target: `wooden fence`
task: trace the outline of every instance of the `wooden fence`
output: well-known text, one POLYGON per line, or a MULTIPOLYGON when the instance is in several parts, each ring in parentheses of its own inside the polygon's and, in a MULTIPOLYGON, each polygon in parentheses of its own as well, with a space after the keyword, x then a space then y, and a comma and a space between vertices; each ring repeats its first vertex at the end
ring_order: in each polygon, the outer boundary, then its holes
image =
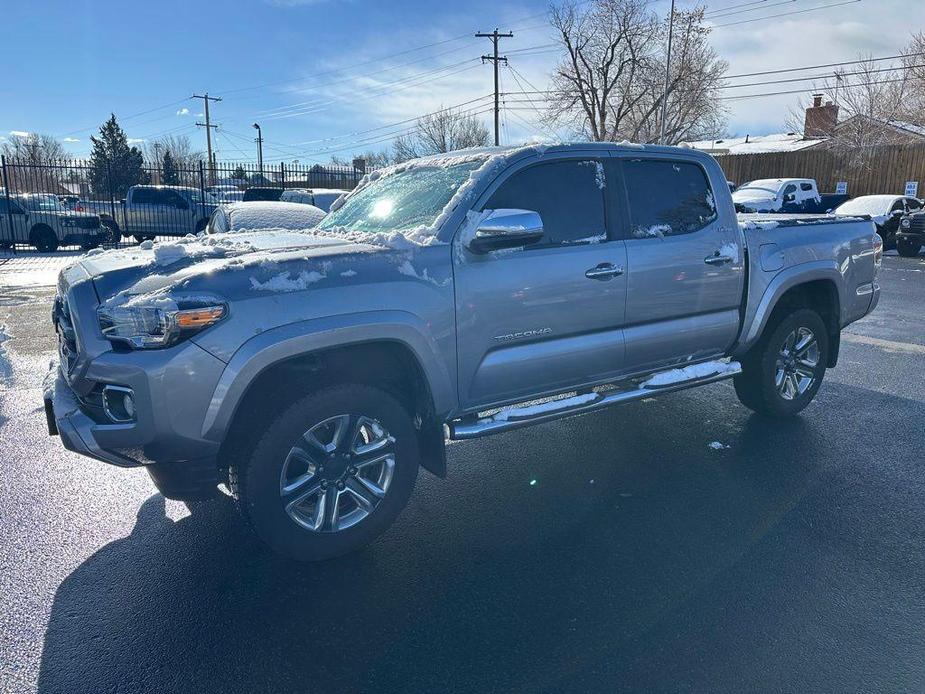
POLYGON ((907 181, 919 181, 919 196, 925 195, 925 143, 908 145, 885 145, 847 152, 831 150, 823 146, 794 152, 755 154, 721 155, 716 156, 728 179, 737 184, 757 179, 774 178, 815 178, 821 192, 834 193, 838 181, 848 182, 848 193, 853 197, 872 194, 904 194, 907 181))

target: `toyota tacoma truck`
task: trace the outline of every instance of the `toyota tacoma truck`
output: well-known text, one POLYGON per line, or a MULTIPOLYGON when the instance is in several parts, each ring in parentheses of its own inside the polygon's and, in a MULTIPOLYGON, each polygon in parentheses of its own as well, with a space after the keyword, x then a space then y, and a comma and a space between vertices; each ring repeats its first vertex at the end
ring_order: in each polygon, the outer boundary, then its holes
POLYGON ((16 244, 31 244, 38 252, 53 253, 61 246, 77 245, 86 250, 99 246, 108 239, 106 229, 102 227, 100 216, 69 210, 64 206, 56 195, 48 193, 29 193, 12 196, 0 195, 0 248, 9 248, 16 244))
POLYGON ((765 416, 790 417, 807 407, 838 358, 841 330, 877 306, 882 245, 871 221, 849 218, 737 218, 725 178, 715 159, 693 150, 641 145, 573 144, 465 151, 410 162, 370 174, 315 229, 208 235, 87 255, 60 275, 53 313, 61 360, 46 379, 45 408, 50 431, 70 450, 120 467, 144 466, 165 497, 187 500, 213 495, 225 484, 259 537, 280 553, 305 561, 335 556, 362 547, 386 529, 407 503, 420 467, 442 478, 446 473, 445 441, 471 439, 730 378, 742 403, 765 416))

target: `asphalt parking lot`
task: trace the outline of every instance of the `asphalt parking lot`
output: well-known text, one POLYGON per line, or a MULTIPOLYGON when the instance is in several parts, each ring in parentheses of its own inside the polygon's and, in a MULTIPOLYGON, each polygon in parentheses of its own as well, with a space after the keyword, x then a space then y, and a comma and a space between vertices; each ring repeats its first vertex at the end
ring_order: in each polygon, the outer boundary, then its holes
POLYGON ((874 314, 847 329, 838 368, 829 372, 816 402, 794 421, 770 424, 739 405, 729 382, 450 447, 447 481, 422 473, 410 504, 395 526, 363 553, 318 565, 293 565, 264 551, 240 524, 229 499, 188 507, 159 496, 144 471, 116 469, 69 453, 46 432, 39 385, 54 351, 49 312, 54 262, 0 263, 0 692, 616 692, 923 692, 925 688, 925 258, 905 259, 890 254, 884 260, 882 304, 874 314))

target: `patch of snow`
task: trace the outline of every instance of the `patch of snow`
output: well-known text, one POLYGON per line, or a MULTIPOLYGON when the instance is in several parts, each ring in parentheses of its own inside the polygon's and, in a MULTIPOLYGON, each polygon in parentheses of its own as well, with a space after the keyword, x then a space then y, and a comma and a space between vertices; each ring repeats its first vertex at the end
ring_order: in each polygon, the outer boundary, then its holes
POLYGON ((771 220, 749 220, 745 221, 739 221, 739 225, 742 230, 773 230, 779 226, 779 222, 771 220))
POLYGON ((619 143, 620 146, 626 148, 645 150, 645 145, 639 143, 635 143, 625 139, 619 143))
POLYGON ((340 273, 340 276, 343 277, 347 278, 355 276, 359 273, 351 269, 346 270, 340 273))
POLYGON ((288 292, 306 290, 310 285, 325 279, 326 275, 316 271, 303 271, 293 278, 291 272, 284 272, 277 275, 264 282, 261 282, 251 276, 250 281, 253 289, 257 291, 288 292))
POLYGON ((583 166, 591 166, 595 167, 595 183, 600 190, 604 190, 606 186, 606 181, 604 167, 602 163, 598 161, 584 161, 579 164, 583 166))
POLYGON ((645 388, 659 388, 717 375, 733 374, 740 372, 740 366, 738 362, 712 361, 656 373, 641 384, 645 388))
POLYGON ((738 264, 739 260, 739 244, 728 242, 721 245, 719 249, 719 255, 732 258, 732 263, 738 264))
POLYGON ((598 393, 588 393, 567 398, 545 402, 539 404, 521 407, 517 407, 501 411, 482 421, 493 421, 498 422, 527 418, 545 413, 578 406, 595 401, 601 397, 598 393))
POLYGON ((300 231, 314 228, 327 215, 323 210, 312 205, 292 202, 262 201, 251 201, 232 204, 226 207, 225 212, 229 222, 229 232, 255 231, 269 229, 300 231))
POLYGON ((601 243, 607 240, 606 232, 597 235, 576 239, 569 239, 561 241, 563 245, 569 245, 586 244, 591 245, 601 243))
POLYGON ((154 241, 150 239, 141 242, 138 246, 139 249, 144 250, 151 250, 154 245, 154 241))
POLYGON ((666 234, 670 234, 672 230, 671 225, 660 224, 662 225, 654 225, 647 228, 643 227, 638 227, 633 230, 633 236, 636 238, 663 238, 666 234))
POLYGON ((92 256, 99 255, 105 252, 105 248, 97 247, 91 249, 86 252, 85 256, 92 256))
POLYGON ((713 441, 708 444, 708 447, 713 450, 722 450, 730 448, 731 446, 725 445, 718 441, 713 441))

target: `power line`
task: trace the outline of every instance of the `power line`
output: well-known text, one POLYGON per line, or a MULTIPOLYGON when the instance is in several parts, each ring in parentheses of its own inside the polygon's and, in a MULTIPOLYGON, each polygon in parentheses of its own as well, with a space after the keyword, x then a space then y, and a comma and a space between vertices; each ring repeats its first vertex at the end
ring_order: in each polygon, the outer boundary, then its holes
MULTIPOLYGON (((724 11, 719 11, 705 15, 705 18, 712 19, 733 16, 755 11, 768 9, 774 7, 792 4, 797 2, 800 0, 781 0, 783 1, 773 3, 769 5, 765 5, 758 7, 750 7, 746 9, 740 9, 728 12, 724 11)), ((762 2, 767 2, 767 0, 762 0, 762 2)), ((755 3, 746 3, 750 5, 755 3)))
POLYGON ((871 62, 880 62, 884 61, 925 55, 925 53, 911 53, 883 57, 839 62, 773 70, 740 74, 725 76, 724 79, 730 79, 783 73, 815 69, 853 65, 871 62))
POLYGON ((501 38, 513 38, 513 32, 500 33, 496 27, 493 32, 489 33, 479 32, 475 34, 475 38, 489 38, 492 42, 494 52, 490 55, 481 55, 482 62, 490 62, 493 64, 494 84, 494 145, 499 147, 500 141, 499 123, 500 117, 500 111, 499 100, 500 96, 499 77, 499 64, 503 62, 507 64, 507 58, 499 55, 499 43, 501 38))
POLYGON ((830 8, 859 3, 863 0, 844 0, 846 1, 819 6, 807 9, 769 15, 746 20, 742 20, 721 24, 713 25, 713 29, 739 25, 769 19, 807 13, 830 8))

